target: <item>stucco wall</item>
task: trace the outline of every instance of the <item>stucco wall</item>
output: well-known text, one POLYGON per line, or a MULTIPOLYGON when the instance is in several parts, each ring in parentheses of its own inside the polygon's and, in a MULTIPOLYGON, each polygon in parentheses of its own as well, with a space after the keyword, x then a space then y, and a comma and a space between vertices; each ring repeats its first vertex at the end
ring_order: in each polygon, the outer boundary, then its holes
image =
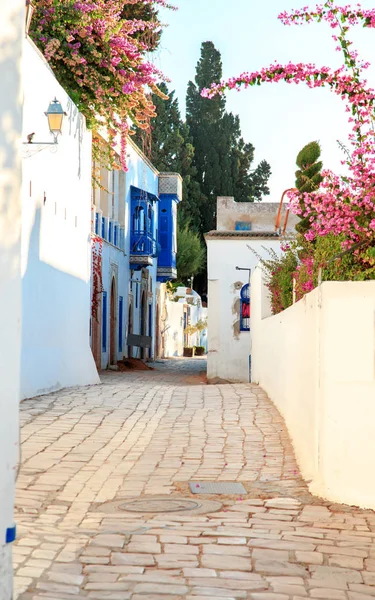
POLYGON ((21 71, 22 41, 24 29, 24 13, 25 3, 21 0, 9 0, 1 4, 0 35, 0 77, 3 91, 0 95, 0 274, 0 325, 2 349, 0 363, 0 600, 12 600, 12 581, 11 544, 6 545, 6 529, 13 526, 15 468, 18 459, 19 425, 18 413, 19 399, 21 333, 21 276, 20 272, 21 202, 21 167, 19 151, 22 129, 22 82, 21 71))
POLYGON ((167 299, 166 303, 165 340, 164 353, 165 357, 174 357, 183 355, 184 337, 184 304, 167 299))
POLYGON ((375 282, 326 282, 281 314, 270 317, 267 292, 261 280, 261 271, 257 268, 252 279, 252 380, 262 386, 276 404, 286 421, 303 475, 310 484, 311 491, 330 500, 375 509, 375 481, 371 474, 375 472, 375 438, 374 434, 375 410, 375 330, 374 325, 375 303, 375 282))
POLYGON ((248 246, 254 248, 258 255, 269 258, 266 248, 270 248, 280 253, 280 240, 256 238, 226 239, 215 238, 207 239, 208 257, 208 334, 207 338, 208 350, 207 371, 209 380, 221 379, 233 382, 249 382, 249 356, 251 352, 250 343, 250 332, 240 332, 240 291, 243 285, 249 282, 249 273, 245 271, 236 271, 235 266, 252 269, 260 262, 256 255, 249 250, 248 246))
POLYGON ((31 42, 25 39, 23 60, 24 86, 23 140, 30 133, 35 132, 34 142, 52 141, 44 111, 55 96, 67 113, 58 145, 41 147, 24 146, 22 199, 23 205, 22 226, 22 286, 23 310, 21 398, 30 397, 68 386, 92 384, 99 381, 89 344, 90 294, 91 167, 91 134, 87 131, 83 117, 59 84, 43 58, 31 42))
MULTIPOLYGON (((235 225, 238 221, 247 223, 251 223, 251 227, 252 231, 274 231, 276 218, 279 208, 279 202, 235 202, 234 197, 217 197, 217 231, 231 231, 235 230, 235 225)), ((294 233, 294 228, 299 219, 294 214, 289 214, 287 229, 288 233, 294 233)), ((283 226, 286 212, 286 208, 287 202, 285 201, 282 210, 282 215, 281 226, 283 226)))

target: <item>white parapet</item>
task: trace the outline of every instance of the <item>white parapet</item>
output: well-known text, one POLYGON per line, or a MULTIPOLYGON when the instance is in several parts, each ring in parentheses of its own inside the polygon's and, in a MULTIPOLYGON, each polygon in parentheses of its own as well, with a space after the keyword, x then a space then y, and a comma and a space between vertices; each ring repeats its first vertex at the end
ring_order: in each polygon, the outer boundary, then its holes
POLYGON ((325 282, 288 309, 274 316, 270 316, 268 292, 261 277, 261 270, 257 269, 252 278, 252 309, 251 318, 252 340, 252 381, 261 385, 276 405, 285 419, 303 476, 309 482, 311 491, 332 501, 339 502, 375 509, 375 442, 374 430, 375 414, 375 281, 355 282, 325 282))

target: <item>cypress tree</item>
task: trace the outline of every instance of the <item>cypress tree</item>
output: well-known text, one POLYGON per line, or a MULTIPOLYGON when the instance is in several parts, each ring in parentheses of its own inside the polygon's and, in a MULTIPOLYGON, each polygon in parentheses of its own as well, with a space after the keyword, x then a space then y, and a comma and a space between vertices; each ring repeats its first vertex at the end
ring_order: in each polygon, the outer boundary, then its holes
POLYGON ((241 202, 259 200, 270 193, 267 184, 271 171, 267 161, 262 161, 254 171, 250 170, 254 157, 254 146, 245 143, 242 137, 239 117, 225 111, 226 103, 224 96, 216 96, 211 100, 201 97, 202 89, 220 81, 222 77, 222 66, 221 55, 212 42, 203 42, 201 49, 201 57, 197 64, 195 82, 189 81, 186 100, 187 121, 195 150, 193 163, 197 172, 196 177, 206 201, 200 205, 202 235, 216 226, 216 197, 222 195, 234 196, 235 200, 241 202))

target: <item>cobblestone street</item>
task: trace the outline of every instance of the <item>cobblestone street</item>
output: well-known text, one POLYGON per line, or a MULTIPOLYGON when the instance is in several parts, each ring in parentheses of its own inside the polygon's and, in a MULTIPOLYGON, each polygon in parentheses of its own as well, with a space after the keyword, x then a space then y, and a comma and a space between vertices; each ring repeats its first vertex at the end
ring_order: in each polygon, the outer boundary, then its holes
POLYGON ((70 389, 22 402, 22 467, 19 474, 16 507, 18 542, 14 545, 15 583, 17 600, 68 600, 76 597, 94 600, 243 600, 302 600, 309 598, 328 600, 375 600, 375 512, 325 502, 311 496, 300 476, 283 420, 263 391, 255 385, 205 385, 205 360, 177 360, 157 362, 153 371, 105 372, 100 386, 70 389), (197 495, 190 492, 188 482, 243 482, 246 495, 197 495), (145 512, 148 504, 128 500, 140 497, 174 497, 183 509, 161 512, 165 503, 156 500, 148 506, 158 512, 145 512), (197 510, 184 510, 190 505, 204 504, 197 510))

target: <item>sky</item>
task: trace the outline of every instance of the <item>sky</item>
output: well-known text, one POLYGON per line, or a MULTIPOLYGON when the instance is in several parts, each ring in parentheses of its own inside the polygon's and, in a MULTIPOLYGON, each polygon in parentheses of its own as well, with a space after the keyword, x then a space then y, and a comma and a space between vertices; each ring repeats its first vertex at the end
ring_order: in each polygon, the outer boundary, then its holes
MULTIPOLYGON (((176 12, 162 10, 162 21, 168 24, 163 34, 160 48, 153 59, 156 65, 170 79, 169 88, 175 90, 184 116, 187 82, 194 79, 196 64, 200 56, 200 46, 203 41, 212 41, 221 53, 223 64, 223 77, 228 78, 246 71, 257 70, 272 63, 276 59, 279 63, 296 62, 313 62, 319 66, 330 66, 335 68, 341 64, 341 55, 335 50, 336 43, 331 39, 332 31, 327 24, 318 24, 286 27, 277 18, 280 11, 303 7, 305 0, 266 0, 255 2, 251 0, 176 0, 172 3, 179 8, 176 12)), ((271 164, 272 174, 269 183, 271 194, 263 200, 278 202, 284 189, 294 186, 296 169, 295 160, 300 149, 310 141, 317 140, 321 143, 324 166, 339 173, 344 171, 340 161, 344 158, 336 140, 346 143, 349 130, 344 102, 329 90, 311 90, 302 84, 277 83, 264 85, 239 92, 233 91, 227 93, 227 109, 240 116, 243 138, 255 146, 255 159, 253 167, 264 158, 271 164)), ((375 30, 358 27, 350 33, 362 58, 374 63, 366 73, 369 81, 375 88, 375 30)), ((362 7, 369 8, 374 7, 374 0, 363 0, 362 7)))

